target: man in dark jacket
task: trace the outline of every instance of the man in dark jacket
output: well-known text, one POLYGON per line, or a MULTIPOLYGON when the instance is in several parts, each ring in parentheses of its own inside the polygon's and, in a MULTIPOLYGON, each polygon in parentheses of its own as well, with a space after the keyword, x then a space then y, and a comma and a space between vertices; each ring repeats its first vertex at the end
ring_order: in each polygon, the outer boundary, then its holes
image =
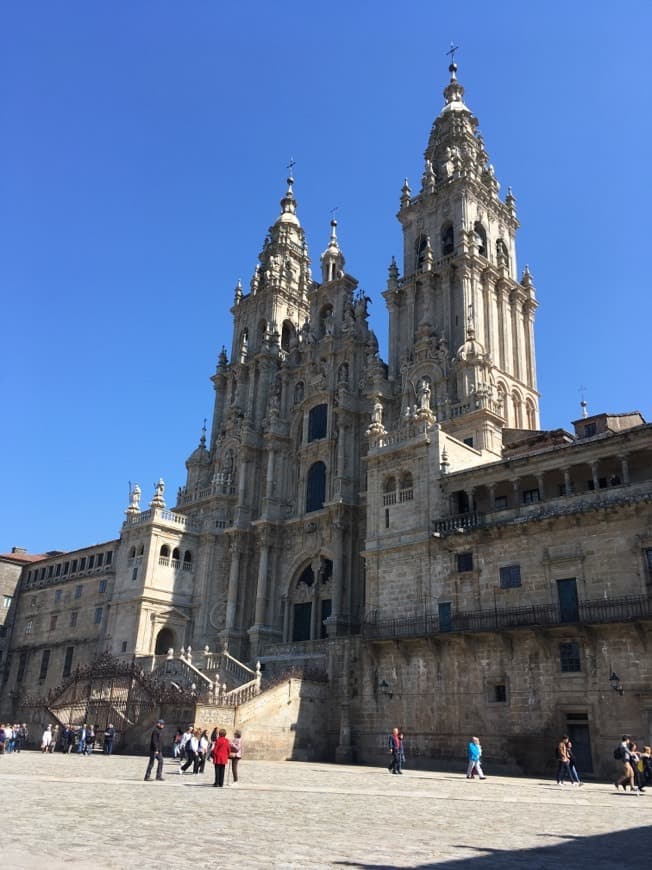
POLYGON ((144 780, 148 782, 151 778, 151 773, 156 759, 157 765, 156 779, 162 781, 163 763, 163 756, 162 733, 165 724, 163 720, 158 720, 150 738, 150 748, 149 761, 144 780))

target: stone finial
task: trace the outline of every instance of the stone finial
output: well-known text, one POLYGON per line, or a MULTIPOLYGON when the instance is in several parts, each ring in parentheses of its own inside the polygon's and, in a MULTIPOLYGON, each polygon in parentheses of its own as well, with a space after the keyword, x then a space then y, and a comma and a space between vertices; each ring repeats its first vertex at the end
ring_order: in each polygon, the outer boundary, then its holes
POLYGON ((400 200, 401 208, 407 207, 411 202, 411 189, 408 182, 408 178, 405 178, 403 186, 401 190, 401 196, 400 200))
POLYGON ((449 462, 448 455, 446 448, 444 447, 442 451, 441 457, 440 468, 442 474, 447 474, 449 470, 450 466, 449 462))
POLYGON ((241 279, 239 279, 235 288, 234 293, 234 304, 238 306, 243 296, 242 285, 241 279))
POLYGON ((226 350, 225 346, 222 346, 218 359, 217 367, 219 371, 224 371, 228 364, 228 359, 226 350))
POLYGON ((159 508, 160 509, 166 509, 166 504, 164 498, 165 483, 161 477, 155 487, 154 495, 149 506, 153 509, 159 508))
POLYGON ((394 291, 398 289, 399 273, 398 267, 394 256, 392 256, 391 262, 388 269, 388 278, 387 289, 394 291))

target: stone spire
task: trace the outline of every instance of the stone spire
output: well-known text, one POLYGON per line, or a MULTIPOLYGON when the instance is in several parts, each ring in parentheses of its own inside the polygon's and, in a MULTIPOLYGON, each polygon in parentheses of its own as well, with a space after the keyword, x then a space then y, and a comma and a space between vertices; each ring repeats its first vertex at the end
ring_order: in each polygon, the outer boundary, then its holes
POLYGON ((322 279, 325 283, 336 279, 342 277, 345 260, 339 246, 336 233, 337 221, 333 218, 330 223, 331 229, 329 244, 327 248, 321 256, 322 279))

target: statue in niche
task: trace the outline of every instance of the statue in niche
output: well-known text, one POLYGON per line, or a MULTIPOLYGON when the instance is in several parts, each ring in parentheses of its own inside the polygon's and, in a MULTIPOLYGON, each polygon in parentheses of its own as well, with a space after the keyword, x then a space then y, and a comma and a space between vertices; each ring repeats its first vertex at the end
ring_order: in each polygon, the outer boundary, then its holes
POLYGON ((430 403, 431 397, 431 389, 429 379, 424 377, 420 379, 418 386, 418 398, 420 410, 425 410, 430 411, 431 409, 430 403))
POLYGON ((383 406, 380 395, 377 395, 373 408, 372 415, 372 423, 382 426, 383 424, 383 406))
POLYGON ((340 366, 338 370, 338 383, 342 385, 348 385, 349 379, 349 368, 348 363, 344 362, 340 366))

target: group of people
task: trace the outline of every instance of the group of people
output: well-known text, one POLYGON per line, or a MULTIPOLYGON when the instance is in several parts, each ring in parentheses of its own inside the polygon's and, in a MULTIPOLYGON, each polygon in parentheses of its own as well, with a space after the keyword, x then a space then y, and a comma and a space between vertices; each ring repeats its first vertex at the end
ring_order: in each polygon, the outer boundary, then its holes
MULTIPOLYGON (((388 739, 388 748, 392 758, 387 770, 393 774, 402 774, 406 759, 405 755, 404 734, 402 729, 394 727, 388 739)), ((466 774, 466 779, 473 779, 477 776, 481 780, 486 779, 482 766, 482 748, 478 737, 472 736, 467 748, 468 756, 468 762, 466 774)))
MULTIPOLYGON (((242 756, 243 748, 241 731, 235 730, 232 738, 228 739, 226 729, 214 728, 209 739, 207 730, 190 725, 185 732, 179 728, 174 736, 172 748, 173 758, 178 760, 180 765, 178 772, 181 776, 192 767, 192 773, 196 775, 204 773, 206 760, 210 759, 214 765, 215 775, 214 787, 223 787, 227 765, 231 763, 231 773, 234 787, 238 782, 238 763, 242 756)), ((165 726, 164 720, 158 720, 150 738, 150 752, 148 766, 144 777, 145 781, 151 780, 151 775, 156 763, 156 780, 163 781, 164 754, 162 732, 165 726)))
POLYGON ((583 786, 576 767, 573 751, 572 743, 568 735, 563 735, 556 748, 557 768, 557 784, 562 787, 567 779, 574 786, 583 786))
POLYGON ((617 791, 621 785, 625 792, 628 785, 631 792, 638 794, 644 793, 646 787, 652 783, 652 750, 651 746, 645 746, 643 751, 639 751, 637 744, 633 741, 629 735, 623 735, 621 741, 614 751, 614 758, 622 763, 623 767, 621 776, 614 783, 617 791))
POLYGON ((20 752, 25 746, 28 736, 28 729, 26 723, 16 723, 12 725, 11 723, 0 723, 0 755, 5 753, 20 752))

